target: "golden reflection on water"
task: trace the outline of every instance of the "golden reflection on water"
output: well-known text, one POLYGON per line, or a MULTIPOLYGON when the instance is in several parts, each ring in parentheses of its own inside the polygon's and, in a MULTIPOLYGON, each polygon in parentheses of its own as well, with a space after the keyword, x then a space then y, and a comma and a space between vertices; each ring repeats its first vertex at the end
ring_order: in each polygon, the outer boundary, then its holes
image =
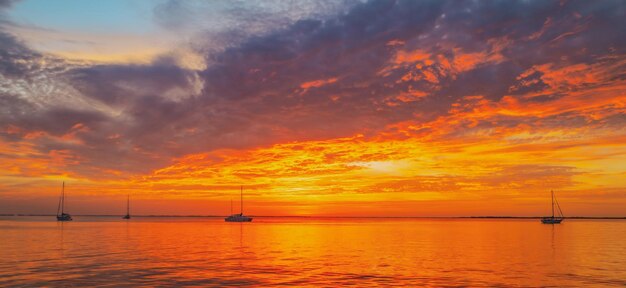
POLYGON ((140 285, 213 286, 236 285, 333 286, 352 284, 359 286, 526 286, 610 286, 623 287, 626 283, 626 221, 566 220, 562 225, 541 225, 538 220, 422 219, 318 219, 258 218, 252 223, 227 223, 215 218, 185 218, 175 219, 135 218, 128 222, 111 218, 79 217, 72 223, 58 223, 47 218, 29 217, 5 218, 0 223, 0 286, 93 286, 112 287, 140 285))

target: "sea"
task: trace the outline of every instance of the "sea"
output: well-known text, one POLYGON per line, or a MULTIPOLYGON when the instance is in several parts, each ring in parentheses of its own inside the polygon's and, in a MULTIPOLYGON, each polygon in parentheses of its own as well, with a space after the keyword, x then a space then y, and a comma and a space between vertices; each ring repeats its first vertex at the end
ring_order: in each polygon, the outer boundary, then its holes
POLYGON ((626 287, 626 220, 598 220, 566 219, 561 225, 544 225, 538 219, 392 218, 305 218, 257 217, 250 223, 228 223, 218 217, 135 217, 130 220, 113 217, 74 216, 73 222, 57 222, 54 216, 0 216, 0 287, 223 287, 228 286, 251 287, 391 287, 626 287))

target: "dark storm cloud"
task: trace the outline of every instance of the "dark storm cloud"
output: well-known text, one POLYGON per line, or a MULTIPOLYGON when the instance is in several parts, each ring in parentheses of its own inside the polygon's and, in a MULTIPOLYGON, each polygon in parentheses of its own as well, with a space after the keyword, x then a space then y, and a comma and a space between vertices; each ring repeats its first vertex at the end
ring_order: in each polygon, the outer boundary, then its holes
MULTIPOLYGON (((67 149, 80 156, 82 164, 67 168, 80 173, 85 166, 136 172, 156 168, 181 155, 223 148, 239 148, 273 144, 282 141, 317 139, 379 132, 389 124, 409 120, 428 121, 449 113, 451 106, 465 96, 480 95, 491 101, 498 101, 506 95, 521 95, 532 92, 558 93, 540 76, 550 72, 545 69, 519 77, 536 65, 551 64, 552 69, 578 64, 591 64, 604 57, 618 57, 624 54, 624 1, 371 1, 355 5, 346 13, 328 19, 306 18, 272 31, 240 39, 220 52, 207 54, 208 68, 203 71, 193 71, 177 67, 167 61, 157 61, 151 65, 102 65, 72 69, 63 77, 85 97, 107 105, 112 111, 47 110, 24 114, 12 111, 33 109, 27 102, 13 101, 7 94, 0 99, 15 109, 5 113, 2 124, 13 124, 27 130, 42 130, 53 135, 70 134, 79 122, 84 128, 72 135, 83 144, 69 143, 48 138, 38 143, 41 150, 67 149), (418 50, 423 56, 410 56, 418 50)), ((11 66, 33 53, 10 36, 0 47, 0 69, 9 76, 26 73, 26 68, 11 66)), ((188 8, 167 1, 175 13, 160 16, 161 24, 175 28, 183 26, 188 8)), ((507 119, 513 127, 524 119, 507 119)))
POLYGON ((386 42, 402 36, 407 37, 418 35, 430 27, 442 8, 441 2, 400 2, 380 1, 357 6, 345 16, 324 22, 316 20, 302 20, 287 29, 251 39, 241 45, 210 58, 215 64, 202 74, 205 80, 205 96, 218 102, 233 101, 252 115, 267 117, 259 114, 279 112, 273 118, 297 132, 299 126, 304 131, 327 130, 343 134, 358 127, 370 127, 363 122, 370 120, 374 125, 384 123, 389 115, 377 102, 386 94, 394 92, 394 88, 385 86, 386 81, 377 77, 376 73, 387 62, 391 52, 386 42), (339 78, 337 83, 311 89, 299 95, 301 83, 329 78, 339 78), (330 100, 333 95, 339 97, 337 101, 330 100))
POLYGON ((28 76, 30 73, 39 69, 39 64, 35 61, 41 58, 40 54, 28 48, 20 41, 10 34, 3 32, 0 25, 0 73, 3 77, 10 78, 19 78, 28 76))
POLYGON ((12 23, 6 18, 5 10, 9 9, 17 1, 9 0, 0 0, 0 74, 4 77, 22 77, 35 67, 30 67, 32 60, 40 57, 40 55, 28 48, 20 41, 12 35, 4 31, 5 30, 4 26, 12 23))
POLYGON ((12 26, 18 26, 9 19, 6 14, 6 10, 10 9, 14 3, 19 1, 9 1, 5 0, 0 2, 0 82, 0 86, 6 86, 4 80, 22 80, 31 81, 33 77, 44 74, 49 74, 60 73, 71 67, 67 65, 64 60, 51 56, 42 54, 30 48, 16 36, 7 31, 7 27, 12 26))
POLYGON ((172 65, 102 65, 76 69, 72 71, 71 78, 75 87, 85 95, 111 105, 116 106, 132 103, 137 97, 151 97, 163 94, 169 90, 177 88, 185 89, 193 85, 194 73, 172 65))
POLYGON ((245 110, 248 104, 251 117, 262 115, 266 110, 277 122, 284 114, 275 115, 276 111, 299 111, 298 116, 283 120, 280 126, 306 127, 305 131, 324 129, 345 133, 357 127, 377 128, 362 122, 368 120, 380 125, 413 117, 415 113, 425 114, 429 118, 437 117, 449 109, 450 104, 467 95, 483 95, 489 99, 497 100, 506 95, 521 73, 535 65, 554 62, 561 65, 592 61, 600 55, 617 54, 615 47, 623 47, 624 32, 617 28, 624 5, 617 2, 582 2, 530 1, 520 2, 498 1, 477 2, 409 1, 372 1, 355 7, 346 15, 328 21, 302 20, 286 29, 250 39, 240 45, 210 58, 215 64, 203 73, 206 83, 205 96, 231 100, 245 110), (452 49, 457 48, 466 53, 494 50, 498 49, 503 60, 453 75, 438 63, 430 65, 438 74, 439 82, 435 85, 424 80, 395 83, 397 78, 414 69, 412 65, 394 70, 390 77, 380 77, 378 73, 395 53, 387 44, 393 40, 401 41, 405 50, 424 49, 433 59, 442 54, 451 59, 459 55, 452 49), (381 105, 383 99, 407 90, 409 86, 427 92, 430 96, 422 100, 392 108, 381 105), (295 97, 298 87, 302 82, 337 77, 338 82, 310 90, 300 97, 295 97), (599 30, 607 34, 600 43, 596 41, 599 30), (584 48, 593 50, 596 54, 577 51, 584 48), (330 101, 329 95, 339 96, 338 101, 330 101), (496 39, 503 43, 498 48, 496 39))

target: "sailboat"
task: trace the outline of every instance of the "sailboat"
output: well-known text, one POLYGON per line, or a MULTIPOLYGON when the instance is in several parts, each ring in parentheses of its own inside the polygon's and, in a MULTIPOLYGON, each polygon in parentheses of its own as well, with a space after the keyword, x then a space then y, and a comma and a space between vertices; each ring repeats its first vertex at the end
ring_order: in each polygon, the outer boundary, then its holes
POLYGON ((540 221, 544 224, 560 224, 564 218, 563 214, 556 198, 553 191, 551 189, 552 211, 552 216, 548 217, 543 217, 540 221), (555 216, 555 203, 558 210, 558 216, 555 216))
POLYGON ((127 195, 127 214, 125 216, 124 215, 122 219, 126 219, 127 220, 131 218, 130 214, 129 205, 129 195, 127 195))
MULTIPOLYGON (((226 223, 227 222, 251 222, 253 218, 246 216, 243 215, 243 186, 241 186, 241 190, 240 195, 241 203, 240 207, 241 209, 239 214, 233 214, 225 218, 226 223)), ((231 214, 232 212, 232 199, 231 201, 231 214)))
POLYGON ((63 181, 62 188, 62 194, 60 198, 58 207, 57 212, 57 216, 56 214, 57 221, 71 221, 73 220, 70 214, 65 213, 64 210, 64 183, 63 181))

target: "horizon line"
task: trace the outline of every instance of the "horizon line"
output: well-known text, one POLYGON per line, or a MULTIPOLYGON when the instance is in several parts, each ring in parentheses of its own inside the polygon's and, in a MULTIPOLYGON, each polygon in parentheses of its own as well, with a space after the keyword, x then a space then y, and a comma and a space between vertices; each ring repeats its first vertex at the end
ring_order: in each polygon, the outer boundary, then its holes
MULTIPOLYGON (((249 215, 250 217, 267 218, 325 218, 368 219, 452 219, 466 219, 470 218, 485 219, 538 219, 549 216, 499 216, 489 215, 467 216, 349 216, 315 215, 249 215)), ((160 217, 163 218, 219 218, 226 217, 229 215, 166 215, 153 214, 143 215, 130 215, 133 217, 156 218, 160 217)), ((564 219, 626 219, 626 216, 565 216, 564 219)), ((10 214, 0 214, 0 217, 31 217, 42 216, 40 217, 56 216, 56 214, 38 214, 16 213, 10 214)), ((122 214, 76 214, 72 216, 89 217, 114 217, 125 216, 122 214)))

